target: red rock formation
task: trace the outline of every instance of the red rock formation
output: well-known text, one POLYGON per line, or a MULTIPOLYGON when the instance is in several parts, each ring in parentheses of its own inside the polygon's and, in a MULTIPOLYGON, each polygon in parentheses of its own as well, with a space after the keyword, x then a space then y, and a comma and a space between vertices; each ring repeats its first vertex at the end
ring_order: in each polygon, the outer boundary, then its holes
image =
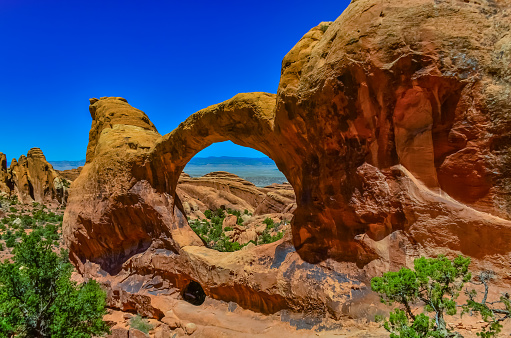
POLYGON ((0 193, 1 195, 10 196, 12 188, 11 189, 10 183, 11 185, 10 176, 7 167, 7 162, 6 155, 2 153, 0 153, 0 193))
POLYGON ((180 176, 176 192, 182 203, 186 215, 195 218, 204 218, 203 212, 208 209, 213 210, 220 208, 237 210, 242 213, 246 210, 251 213, 258 215, 273 213, 289 213, 293 211, 296 205, 294 193, 292 187, 288 184, 273 185, 263 188, 258 188, 253 184, 233 174, 225 172, 214 172, 197 178, 191 178, 186 174, 180 176))
POLYGON ((5 155, 0 153, 0 192, 10 196, 16 196, 21 203, 29 203, 36 202, 50 206, 58 206, 66 203, 68 192, 67 185, 63 178, 60 176, 46 160, 45 156, 39 148, 33 148, 28 151, 27 156, 22 155, 17 162, 14 158, 9 169, 7 169, 5 155))
MULTIPOLYGON (((190 280, 200 280, 209 295, 270 311, 286 306, 305 307, 297 293, 307 290, 309 299, 337 314, 335 307, 343 299, 329 297, 334 287, 317 292, 315 283, 281 289, 279 279, 245 278, 246 263, 231 256, 213 257, 187 225, 182 205, 176 192, 179 177, 187 162, 198 152, 213 143, 227 140, 261 151, 273 159, 294 189, 297 205, 292 223, 292 242, 300 258, 310 263, 345 262, 329 269, 365 280, 381 271, 409 264, 417 255, 464 254, 473 257, 474 267, 489 267, 498 272, 506 271, 511 249, 509 147, 511 75, 508 71, 511 55, 509 7, 505 2, 482 2, 411 0, 389 2, 357 0, 334 23, 323 23, 309 31, 285 57, 277 96, 264 93, 239 94, 231 99, 195 113, 172 132, 161 137, 145 115, 118 98, 92 99, 90 110, 93 119, 85 167, 73 186, 64 221, 64 231, 73 261, 82 272, 93 262, 106 271, 137 271, 141 276, 157 273, 181 288, 190 280), (217 268, 224 259, 232 264, 231 268, 217 268)), ((296 277, 302 284, 309 278, 305 268, 295 269, 272 271, 286 280, 296 277)), ((264 263, 251 262, 263 271, 264 263)))
POLYGON ((61 170, 56 170, 60 176, 71 182, 75 180, 79 175, 83 167, 77 167, 79 168, 75 168, 66 170, 59 171, 61 170))

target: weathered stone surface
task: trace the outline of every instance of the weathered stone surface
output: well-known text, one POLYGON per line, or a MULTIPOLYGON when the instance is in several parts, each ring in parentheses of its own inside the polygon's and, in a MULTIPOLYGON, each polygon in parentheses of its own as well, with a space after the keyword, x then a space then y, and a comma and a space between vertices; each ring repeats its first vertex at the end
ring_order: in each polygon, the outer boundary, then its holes
POLYGON ((136 313, 144 317, 153 318, 158 320, 164 317, 163 312, 159 309, 152 306, 150 297, 146 295, 143 295, 131 293, 121 288, 112 287, 108 289, 107 298, 107 303, 110 308, 114 308, 123 311, 136 313))
POLYGON ((47 162, 45 156, 39 148, 33 148, 28 151, 27 156, 22 155, 17 162, 14 158, 9 169, 7 169, 6 156, 0 152, 0 193, 9 196, 16 196, 21 203, 29 203, 36 202, 50 206, 66 205, 68 193, 68 188, 64 178, 47 162))
POLYGON ((65 178, 66 179, 71 182, 75 180, 79 175, 83 167, 73 168, 75 169, 61 170, 63 171, 57 170, 57 171, 61 177, 65 178))
POLYGON ((111 335, 106 336, 109 338, 129 338, 129 332, 127 329, 121 328, 113 328, 111 331, 111 335))
POLYGON ((197 325, 193 323, 186 323, 183 328, 186 334, 188 335, 192 335, 197 329, 197 325))
POLYGON ((10 185, 11 183, 10 176, 8 172, 6 155, 2 153, 0 153, 0 194, 6 196, 10 196, 11 192, 12 189, 10 185))
POLYGON ((93 119, 85 168, 74 183, 64 221, 64 232, 73 261, 83 273, 88 263, 112 274, 159 275, 180 290, 191 280, 199 281, 207 295, 269 313, 285 308, 304 310, 313 306, 337 315, 343 314, 343 305, 366 293, 363 282, 382 271, 408 265, 419 255, 462 254, 473 257, 473 268, 491 268, 500 275, 497 283, 508 285, 507 272, 511 249, 510 130, 511 43, 507 34, 511 26, 508 3, 416 0, 393 1, 357 0, 333 23, 323 23, 310 30, 284 58, 278 94, 254 93, 242 94, 193 114, 170 134, 160 136, 145 114, 118 98, 92 99, 90 108, 93 119), (256 247, 232 254, 209 251, 188 226, 178 190, 180 175, 187 162, 198 152, 213 143, 227 140, 256 149, 271 157, 294 189, 296 205, 292 222, 292 238, 285 238, 274 246, 256 247))
POLYGON ((148 338, 150 337, 149 334, 147 334, 137 329, 131 328, 130 327, 129 334, 129 338, 148 338))
POLYGON ((159 327, 155 329, 155 331, 154 338, 170 338, 173 336, 172 333, 171 329, 166 325, 160 325, 159 327))

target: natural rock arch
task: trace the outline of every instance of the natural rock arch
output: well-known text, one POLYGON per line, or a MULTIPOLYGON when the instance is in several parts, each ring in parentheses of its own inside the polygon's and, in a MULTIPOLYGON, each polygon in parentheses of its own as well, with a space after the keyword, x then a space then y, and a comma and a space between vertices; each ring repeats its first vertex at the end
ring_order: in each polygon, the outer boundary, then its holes
MULTIPOLYGON (((511 247, 510 200, 507 170, 509 143, 505 135, 511 121, 504 112, 510 110, 506 99, 511 76, 501 70, 510 53, 505 30, 496 27, 510 27, 504 9, 491 2, 478 5, 483 10, 473 11, 471 5, 449 1, 406 0, 398 3, 357 0, 335 22, 321 24, 310 30, 284 58, 278 94, 255 93, 243 94, 193 114, 172 133, 161 137, 146 115, 117 97, 91 100, 92 125, 86 165, 79 178, 73 183, 65 218, 65 234, 73 260, 81 269, 88 260, 114 272, 134 254, 150 249, 167 249, 179 256, 182 247, 203 245, 187 225, 174 189, 180 173, 194 154, 212 143, 228 140, 259 150, 273 159, 295 190, 298 203, 292 226, 293 243, 302 258, 314 264, 329 259, 355 263, 364 268, 375 261, 393 266, 408 264, 412 256, 463 253, 481 262, 492 257, 508 257, 511 247), (500 25, 488 25, 487 15, 500 25), (450 27, 450 22, 461 22, 459 26, 450 27)), ((502 260, 491 260, 498 270, 502 266, 502 260)))

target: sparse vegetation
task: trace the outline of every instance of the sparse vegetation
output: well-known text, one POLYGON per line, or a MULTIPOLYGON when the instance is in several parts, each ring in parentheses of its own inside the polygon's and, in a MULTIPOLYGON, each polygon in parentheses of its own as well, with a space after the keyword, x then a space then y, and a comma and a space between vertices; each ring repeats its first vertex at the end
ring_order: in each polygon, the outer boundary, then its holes
POLYGON ((137 315, 131 318, 129 324, 130 322, 130 327, 139 330, 144 333, 148 334, 149 332, 153 327, 146 319, 137 314, 137 315))
MULTIPOLYGON (((204 213, 207 219, 199 220, 189 220, 189 224, 194 231, 206 244, 210 248, 224 252, 231 252, 239 250, 248 244, 241 244, 235 241, 232 241, 224 232, 235 230, 233 227, 226 227, 222 230, 222 224, 227 214, 234 215, 237 217, 237 225, 243 226, 243 220, 241 212, 236 210, 228 209, 226 211, 219 209, 212 211, 208 209, 204 213)), ((283 237, 283 231, 276 232, 276 235, 271 235, 271 231, 278 226, 271 218, 266 218, 263 222, 266 226, 266 228, 256 241, 250 241, 257 245, 275 242, 283 237)), ((243 215, 250 215, 246 209, 243 215)))
POLYGON ((328 29, 330 25, 328 24, 324 24, 320 26, 321 31, 324 33, 325 33, 327 29, 328 29))

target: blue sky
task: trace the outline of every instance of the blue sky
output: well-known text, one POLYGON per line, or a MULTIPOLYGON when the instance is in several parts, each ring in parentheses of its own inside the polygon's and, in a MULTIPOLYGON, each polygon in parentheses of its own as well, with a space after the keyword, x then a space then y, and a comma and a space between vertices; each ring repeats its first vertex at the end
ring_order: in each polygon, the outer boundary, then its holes
MULTIPOLYGON (((348 5, 350 1, 261 1, 255 2, 233 1, 156 1, 0 0, 1 51, 0 56, 0 152, 6 153, 9 159, 25 154, 31 147, 41 147, 48 160, 79 160, 84 158, 91 121, 88 111, 89 97, 122 96, 132 105, 146 112, 161 134, 168 133, 191 114, 205 107, 226 100, 240 92, 262 91, 276 93, 279 79, 282 58, 309 29, 323 21, 334 21, 348 5)), ((237 156, 260 157, 262 153, 227 142, 214 145, 201 152, 199 156, 237 156)))

